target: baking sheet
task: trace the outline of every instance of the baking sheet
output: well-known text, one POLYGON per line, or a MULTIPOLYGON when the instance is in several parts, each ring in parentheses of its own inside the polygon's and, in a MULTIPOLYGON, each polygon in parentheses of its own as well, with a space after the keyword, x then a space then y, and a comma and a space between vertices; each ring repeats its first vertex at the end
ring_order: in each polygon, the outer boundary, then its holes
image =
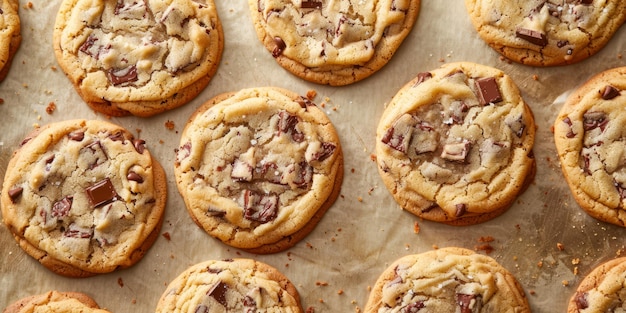
MULTIPOLYGON (((245 0, 215 1, 224 30, 225 48, 218 72, 209 85, 196 99, 182 107, 151 118, 109 118, 147 141, 147 146, 164 167, 168 176, 168 200, 162 233, 169 233, 170 241, 162 235, 138 264, 129 269, 86 279, 71 279, 53 274, 19 248, 5 226, 0 227, 0 309, 23 297, 52 290, 79 291, 89 295, 110 312, 153 312, 168 283, 190 265, 206 260, 241 257, 254 258, 274 266, 290 278, 300 293, 304 309, 313 308, 315 312, 358 312, 363 309, 371 287, 380 273, 393 261, 405 255, 427 251, 435 247, 458 246, 488 253, 480 247, 488 243, 493 250, 489 254, 515 275, 526 291, 533 312, 563 312, 578 283, 593 267, 626 251, 624 244, 625 229, 596 221, 584 213, 573 200, 561 174, 550 127, 568 92, 598 72, 626 64, 626 27, 622 27, 602 51, 582 63, 562 67, 538 68, 505 62, 480 39, 469 21, 463 0, 423 1, 416 25, 388 65, 368 79, 352 85, 340 87, 321 86, 298 79, 278 66, 256 37, 245 0), (254 255, 231 248, 210 237, 192 222, 176 189, 173 172, 174 150, 179 145, 179 135, 191 113, 205 101, 221 93, 257 86, 275 86, 290 89, 304 96, 310 89, 317 91, 316 104, 322 104, 339 132, 345 155, 345 176, 340 197, 311 234, 290 250, 272 255, 254 255), (514 79, 534 113, 538 129, 534 151, 538 166, 535 180, 508 212, 492 221, 468 227, 455 227, 424 221, 400 209, 382 183, 373 160, 376 125, 384 107, 399 88, 419 73, 455 61, 470 61, 500 68, 514 79), (165 124, 175 125, 170 131, 165 124)), ((9 158, 24 136, 38 125, 73 118, 108 119, 88 109, 57 65, 51 43, 55 15, 61 0, 21 2, 20 12, 23 41, 8 77, 0 85, 0 97, 5 101, 0 107, 0 177, 4 177, 9 158), (52 101, 57 109, 51 114, 46 113, 46 108, 52 101)))

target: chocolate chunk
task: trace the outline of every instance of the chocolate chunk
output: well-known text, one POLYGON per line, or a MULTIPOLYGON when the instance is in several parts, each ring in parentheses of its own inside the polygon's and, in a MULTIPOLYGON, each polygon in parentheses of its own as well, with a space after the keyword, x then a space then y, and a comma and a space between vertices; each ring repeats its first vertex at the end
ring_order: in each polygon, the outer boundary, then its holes
POLYGON ((52 167, 51 163, 54 161, 55 157, 55 155, 53 155, 49 157, 45 160, 45 171, 49 172, 50 171, 52 167))
POLYGON ((324 161, 326 159, 333 154, 336 148, 336 147, 333 143, 323 142, 321 146, 321 151, 319 151, 313 155, 312 160, 316 160, 320 162, 324 161))
POLYGON ((417 121, 412 115, 408 114, 404 114, 394 122, 393 126, 387 130, 381 141, 390 147, 398 151, 405 153, 407 152, 411 139, 413 135, 413 129, 417 121))
POLYGON ((83 44, 79 47, 79 51, 83 52, 84 53, 97 60, 98 59, 101 52, 101 46, 94 46, 94 45, 98 40, 99 39, 92 35, 90 35, 83 44))
POLYGON ((87 194, 91 204, 94 208, 116 201, 118 196, 109 178, 100 181, 93 185, 86 188, 85 190, 87 194))
POLYGON ((253 167, 246 162, 239 158, 234 161, 232 168, 231 177, 236 181, 241 182, 245 181, 246 182, 250 182, 253 177, 253 167))
POLYGON ((432 78, 432 74, 429 72, 420 72, 422 73, 418 73, 414 84, 413 83, 413 87, 415 87, 419 85, 425 81, 431 78, 432 78))
POLYGON ((456 294, 456 301, 460 309, 460 313, 465 313, 480 312, 480 308, 482 307, 482 303, 481 298, 479 295, 456 294))
POLYGON ((278 170, 278 166, 272 162, 262 162, 261 166, 257 166, 254 172, 254 178, 266 180, 276 184, 281 184, 281 174, 278 170))
POLYGON ((107 77, 110 82, 115 86, 121 85, 121 84, 133 82, 138 80, 138 75, 136 66, 132 65, 123 69, 109 69, 107 72, 107 77))
POLYGON ((587 299, 587 293, 585 292, 577 292, 575 296, 575 301, 577 309, 580 310, 587 309, 589 306, 587 299))
POLYGON ((275 58, 281 55, 286 47, 286 43, 279 37, 274 37, 273 41, 274 41, 275 46, 273 50, 272 51, 272 56, 275 58))
POLYGON ((503 100, 500 92, 498 87, 496 79, 493 77, 488 77, 484 78, 476 79, 475 83, 478 94, 479 101, 481 105, 486 105, 492 103, 497 103, 503 100))
POLYGON ((209 207, 207 210, 206 215, 212 217, 224 217, 226 214, 226 212, 213 207, 209 207))
POLYGON ((293 181, 293 184, 300 188, 308 188, 312 180, 313 173, 313 169, 310 165, 305 162, 301 162, 295 166, 296 175, 293 181))
POLYGON ((245 312, 255 312, 254 309, 256 309, 257 304, 256 303, 256 302, 251 296, 247 295, 244 298, 243 304, 245 309, 246 309, 245 312), (251 311, 249 310, 252 309, 251 311))
POLYGON ((441 158, 446 159, 451 161, 455 161, 464 163, 466 159, 470 149, 471 145, 469 141, 465 141, 460 143, 448 144, 445 145, 441 154, 441 158))
POLYGON ((279 137, 282 133, 290 133, 292 138, 296 142, 301 142, 305 139, 303 134, 296 129, 296 125, 300 122, 297 116, 292 115, 285 111, 278 112, 279 119, 278 124, 278 133, 279 137))
POLYGON ((67 196, 62 199, 54 203, 52 207, 51 214, 54 217, 64 217, 68 215, 72 205, 73 201, 73 197, 71 196, 67 196))
POLYGON ((277 217, 278 205, 278 196, 274 194, 259 194, 250 190, 245 190, 243 195, 244 199, 244 218, 253 221, 264 223, 270 222, 277 217))
POLYGON ((17 188, 10 189, 8 192, 9 197, 11 200, 14 204, 21 195, 23 191, 23 188, 21 187, 15 187, 17 188))
POLYGON ((143 153, 145 150, 145 140, 139 139, 137 139, 133 141, 133 146, 134 146, 136 151, 140 154, 144 154, 143 153))
POLYGON ((460 217, 462 216, 466 213, 467 209, 467 205, 463 203, 459 203, 461 204, 456 204, 455 207, 456 208, 455 217, 460 217))
POLYGON ((87 228, 81 227, 75 224, 70 224, 69 229, 65 231, 63 235, 66 237, 71 238, 79 238, 86 239, 91 238, 93 234, 93 230, 89 228, 87 228))
POLYGON ((83 154, 86 159, 91 162, 88 165, 88 169, 93 169, 107 161, 109 159, 107 155, 102 146, 100 141, 96 141, 88 145, 81 150, 81 154, 83 154))
POLYGON ((124 137, 123 133, 121 131, 117 131, 117 132, 108 136, 109 139, 113 141, 124 141, 125 138, 124 137))
POLYGON ((192 146, 191 142, 188 142, 184 144, 176 151, 176 157, 177 163, 189 157, 191 152, 191 148, 192 146))
POLYGON ((616 88, 613 86, 609 85, 605 86, 605 87, 601 93, 602 98, 605 100, 610 100, 620 95, 620 91, 616 88))
POLYGON ((415 313, 419 311, 421 309, 425 307, 425 305, 423 301, 417 301, 419 302, 415 302, 411 303, 405 307, 404 308, 401 312, 411 313, 415 313))
POLYGON ((69 132, 68 137, 69 139, 75 141, 82 141, 84 138, 84 132, 82 131, 75 131, 70 133, 69 132))
POLYGON ((129 171, 127 175, 127 179, 131 181, 134 181, 138 183, 143 183, 144 181, 143 177, 136 173, 137 172, 129 171))
POLYGON ((315 106, 315 103, 314 103, 310 100, 306 98, 301 96, 296 101, 302 108, 306 110, 308 106, 315 106))
POLYGON ((217 283, 213 285, 207 293, 207 295, 213 297, 216 301, 222 305, 222 306, 227 307, 228 303, 226 297, 226 292, 229 288, 228 285, 220 281, 220 282, 217 283))
POLYGON ((583 115, 583 129, 586 131, 592 130, 598 127, 603 131, 608 123, 608 119, 606 117, 606 113, 597 111, 599 112, 585 112, 583 115))
POLYGON ((307 1, 303 0, 301 3, 301 8, 314 9, 321 9, 322 7, 322 2, 320 1, 307 1))
POLYGON ((538 45, 543 47, 547 45, 548 44, 548 40, 545 34, 541 32, 529 29, 522 28, 518 28, 516 31, 516 35, 517 37, 525 40, 533 44, 538 45))
POLYGON ((586 5, 591 4, 593 3, 593 0, 580 0, 579 3, 583 4, 588 4, 586 5))
POLYGON ((563 121, 564 123, 569 126, 569 130, 567 134, 566 135, 567 138, 573 138, 577 135, 573 132, 572 127, 572 123, 570 118, 568 117, 567 117, 563 119, 563 121))

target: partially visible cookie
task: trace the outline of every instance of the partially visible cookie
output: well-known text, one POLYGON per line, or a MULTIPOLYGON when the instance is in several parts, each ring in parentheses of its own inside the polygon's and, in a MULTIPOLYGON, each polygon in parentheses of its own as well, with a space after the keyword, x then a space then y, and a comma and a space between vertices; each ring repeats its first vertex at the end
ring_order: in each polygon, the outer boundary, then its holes
POLYGON ((426 312, 474 312, 531 313, 530 308, 523 289, 514 276, 492 258, 466 249, 450 247, 407 256, 398 259, 381 274, 371 292, 364 310, 365 313, 400 312, 418 312, 422 309, 426 312))
POLYGON ((63 0, 56 19, 53 40, 55 55, 61 67, 85 102, 94 110, 112 116, 132 115, 149 116, 178 107, 190 101, 205 88, 216 71, 220 61, 224 43, 222 29, 213 0, 198 1, 188 0, 171 0, 161 1, 63 0))
POLYGON ((249 259, 231 259, 220 261, 206 261, 190 267, 171 282, 157 304, 156 313, 175 312, 197 312, 201 313, 212 312, 303 312, 297 290, 287 277, 271 266, 261 262, 249 259))
POLYGON ((505 1, 483 0, 465 0, 466 7, 472 22, 481 38, 496 51, 509 59, 519 63, 535 66, 552 66, 576 63, 593 55, 607 44, 626 19, 626 6, 622 0, 523 0, 505 1))
POLYGON ((11 65, 12 60, 18 49, 22 39, 20 30, 21 26, 18 12, 19 10, 19 4, 18 0, 0 0, 0 81, 4 80, 7 75, 11 65))
POLYGON ((478 64, 465 62, 447 64, 438 69, 422 73, 398 91, 384 111, 378 125, 376 136, 376 153, 379 172, 387 188, 402 208, 425 219, 455 225, 467 225, 483 222, 503 213, 532 180, 535 172, 535 162, 532 151, 535 134, 535 126, 532 112, 521 97, 518 89, 509 76, 497 69, 478 64))
POLYGON ((175 172, 178 189, 193 220, 208 233, 229 245, 255 253, 272 253, 284 250, 294 245, 312 231, 315 226, 338 196, 343 178, 343 154, 338 136, 330 120, 313 102, 290 91, 277 88, 265 87, 240 90, 215 97, 198 109, 189 120, 183 132, 175 161, 175 172))
POLYGON ((626 116, 626 66, 605 71, 593 77, 575 90, 567 99, 554 123, 554 134, 556 146, 563 173, 575 200, 588 214, 599 220, 626 227, 626 158, 625 133, 626 116))
POLYGON ((351 1, 347 0, 333 1, 314 0, 310 1, 272 0, 248 0, 252 18, 259 39, 280 65, 293 74, 305 80, 321 84, 336 85, 347 85, 361 80, 371 75, 387 64, 411 30, 417 18, 420 6, 420 0, 367 1, 351 1))
POLYGON ((567 311, 569 313, 604 312, 618 312, 626 306, 624 295, 626 291, 626 258, 622 257, 605 262, 594 269, 582 280, 575 293, 570 299, 567 311))
POLYGON ((99 307, 95 301, 87 295, 79 292, 69 292, 49 291, 49 292, 39 295, 32 296, 21 299, 5 308, 4 313, 20 313, 43 312, 70 312, 93 313, 108 313, 110 312, 99 308, 99 307))
POLYGON ((164 170, 148 151, 143 140, 134 138, 131 133, 119 126, 101 121, 70 120, 46 125, 29 136, 14 153, 9 163, 4 180, 0 200, 4 222, 12 233, 22 249, 50 270, 58 274, 71 277, 85 277, 129 267, 139 261, 158 236, 162 221, 167 195, 167 188, 164 170))

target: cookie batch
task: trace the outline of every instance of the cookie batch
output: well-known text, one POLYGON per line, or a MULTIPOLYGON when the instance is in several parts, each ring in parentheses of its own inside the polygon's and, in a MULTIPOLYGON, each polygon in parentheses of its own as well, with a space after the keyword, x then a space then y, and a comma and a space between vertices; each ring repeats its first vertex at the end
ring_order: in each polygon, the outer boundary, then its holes
MULTIPOLYGON (((165 216, 171 210, 186 210, 189 220, 205 233, 209 244, 224 245, 239 255, 239 251, 258 255, 281 254, 304 242, 340 197, 344 180, 344 152, 339 129, 328 116, 324 104, 290 90, 271 86, 257 86, 221 93, 193 108, 176 145, 171 164, 162 164, 152 150, 154 144, 109 120, 71 119, 39 126, 14 146, 2 184, 0 201, 3 223, 22 250, 48 270, 65 278, 83 279, 136 267, 159 238, 165 216), (185 207, 167 207, 169 197, 181 197, 185 207), (177 195, 168 190, 168 183, 176 184, 177 195)), ((406 210, 418 221, 467 228, 503 216, 534 181, 538 166, 533 152, 537 128, 533 113, 513 79, 500 69, 465 60, 420 71, 393 94, 372 131, 378 177, 395 203, 379 210, 381 214, 400 214, 406 210)), ((51 52, 78 95, 94 113, 110 117, 134 116, 140 119, 166 116, 202 94, 218 72, 226 40, 214 1, 176 0, 156 1, 62 0, 54 24, 51 52)), ((251 48, 265 50, 286 73, 308 82, 341 88, 375 76, 392 58, 417 23, 421 0, 293 0, 248 0, 249 22, 259 40, 251 48)), ((626 147, 623 143, 626 99, 626 67, 601 71, 570 94, 553 122, 554 140, 563 176, 579 208, 597 220, 622 227, 626 226, 626 147)), ((399 257, 372 281, 364 312, 532 312, 526 291, 514 275, 493 258, 465 248, 452 246, 399 257)), ((485 1, 465 0, 465 8, 478 37, 508 60, 536 67, 569 65, 590 58, 606 45, 626 19, 626 5, 611 0, 485 1)), ((305 312, 295 277, 288 278, 281 270, 254 258, 214 259, 210 257, 191 265, 167 281, 155 312, 305 312)), ((601 264, 584 278, 568 303, 568 312, 612 312, 624 308, 624 258, 617 258, 601 264)), ((14 300, 3 312, 105 312, 87 292, 51 291, 14 300)), ((17 0, 0 0, 0 84, 6 78, 22 40, 17 0)))

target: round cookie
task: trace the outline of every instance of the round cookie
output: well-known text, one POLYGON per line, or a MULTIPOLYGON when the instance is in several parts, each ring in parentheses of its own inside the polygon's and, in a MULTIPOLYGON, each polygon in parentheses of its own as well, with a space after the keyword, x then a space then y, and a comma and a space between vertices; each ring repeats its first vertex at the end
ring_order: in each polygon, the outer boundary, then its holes
POLYGON ((188 0, 145 1, 79 0, 64 0, 61 4, 56 20, 53 37, 54 51, 59 64, 85 102, 95 111, 112 116, 134 115, 145 117, 178 107, 190 101, 205 88, 216 71, 220 61, 224 44, 222 29, 213 0, 198 1, 188 0))
POLYGON ((20 20, 18 12, 19 10, 19 0, 0 0, 0 83, 7 76, 12 60, 18 49, 21 43, 20 20))
POLYGON ((203 262, 190 267, 171 282, 157 304, 156 313, 167 312, 256 312, 290 312, 299 313, 303 312, 297 290, 287 277, 271 266, 261 262, 250 259, 230 259, 221 261, 212 260, 203 262))
POLYGON ((71 277, 85 277, 129 267, 139 261, 158 236, 162 221, 167 195, 167 188, 164 170, 145 147, 143 140, 134 138, 129 132, 117 125, 101 121, 70 120, 46 125, 25 139, 10 160, 3 184, 0 200, 4 222, 13 234, 21 248, 47 268, 58 274, 71 277))
POLYGON ((563 173, 575 200, 588 214, 599 220, 621 226, 626 226, 626 161, 624 157, 626 150, 624 145, 626 117, 626 66, 605 71, 588 80, 568 97, 554 123, 554 138, 563 173))
POLYGON ((626 259, 624 257, 608 261, 593 269, 582 281, 578 287, 576 292, 570 299, 567 311, 569 313, 602 312, 619 312, 619 309, 623 310, 626 304, 623 296, 626 291, 626 259))
POLYGON ((294 1, 288 0, 248 0, 252 19, 259 39, 280 65, 293 74, 308 81, 337 86, 351 84, 370 76, 384 66, 392 57, 412 28, 417 18, 420 6, 420 0, 333 1, 311 0, 294 1))
POLYGON ((500 265, 493 258, 462 248, 450 247, 412 255, 405 256, 397 260, 382 273, 371 292, 364 310, 365 313, 398 312, 417 312, 423 309, 427 312, 507 312, 514 313, 531 312, 524 291, 513 275, 500 265))
POLYGON ((78 292, 68 292, 51 291, 40 295, 31 296, 21 299, 5 308, 4 313, 18 313, 41 312, 57 312, 61 313, 66 312, 97 313, 108 313, 110 312, 99 308, 99 307, 94 300, 85 294, 78 292))
POLYGON ((621 0, 526 0, 504 1, 482 0, 465 0, 466 7, 472 22, 481 38, 496 51, 509 59, 519 63, 534 66, 552 66, 576 63, 593 55, 605 46, 626 19, 626 7, 621 0))
POLYGON ((208 233, 229 245, 255 253, 272 253, 284 250, 294 245, 311 231, 338 196, 343 178, 343 154, 337 133, 327 116, 312 102, 290 91, 271 87, 242 89, 235 93, 222 94, 207 102, 193 114, 183 131, 175 162, 175 172, 178 189, 193 220, 208 233))
POLYGON ((422 73, 398 91, 384 111, 377 128, 376 147, 378 170, 387 188, 402 208, 425 219, 455 225, 465 225, 483 222, 503 213, 534 177, 535 165, 532 149, 534 143, 535 127, 532 113, 521 97, 518 89, 510 77, 497 69, 473 63, 449 63, 436 70, 422 73))

